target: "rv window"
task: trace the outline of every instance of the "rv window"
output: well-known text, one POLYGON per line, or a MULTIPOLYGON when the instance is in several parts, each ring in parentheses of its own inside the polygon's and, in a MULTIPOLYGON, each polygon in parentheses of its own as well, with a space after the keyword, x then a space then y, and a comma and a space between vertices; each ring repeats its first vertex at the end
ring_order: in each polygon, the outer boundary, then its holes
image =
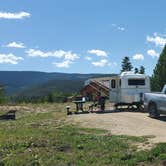
POLYGON ((128 83, 129 86, 142 85, 142 86, 145 85, 145 79, 130 79, 129 78, 128 83))
POLYGON ((111 80, 111 88, 115 88, 116 86, 116 82, 113 78, 113 80, 111 80))

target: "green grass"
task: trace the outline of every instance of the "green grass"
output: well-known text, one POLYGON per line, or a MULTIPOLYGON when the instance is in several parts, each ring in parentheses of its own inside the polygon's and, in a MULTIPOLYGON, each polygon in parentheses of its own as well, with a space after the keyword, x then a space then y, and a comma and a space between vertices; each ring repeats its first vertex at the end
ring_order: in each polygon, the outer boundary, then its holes
POLYGON ((11 165, 15 166, 34 165, 39 165, 46 166, 44 165, 69 166, 96 166, 121 165, 134 166, 141 163, 145 165, 151 165, 153 164, 158 165, 165 161, 166 161, 166 143, 159 144, 150 150, 138 150, 136 144, 143 143, 147 144, 147 137, 116 136, 112 135, 105 130, 81 128, 70 124, 65 120, 66 116, 62 105, 36 105, 28 106, 37 110, 39 106, 40 108, 48 111, 42 113, 30 112, 27 113, 19 111, 19 118, 15 121, 0 121, 0 165, 11 165))

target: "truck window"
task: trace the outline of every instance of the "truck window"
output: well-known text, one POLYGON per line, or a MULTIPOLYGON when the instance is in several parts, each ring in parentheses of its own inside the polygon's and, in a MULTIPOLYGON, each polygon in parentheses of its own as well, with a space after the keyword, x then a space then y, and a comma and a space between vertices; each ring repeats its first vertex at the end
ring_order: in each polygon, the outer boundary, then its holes
POLYGON ((145 85, 145 79, 128 79, 128 85, 130 86, 134 86, 141 85, 141 86, 145 85))
POLYGON ((113 78, 113 80, 111 80, 111 87, 113 90, 116 86, 116 82, 113 78))
POLYGON ((166 94, 166 84, 163 88, 162 92, 165 94, 166 94))

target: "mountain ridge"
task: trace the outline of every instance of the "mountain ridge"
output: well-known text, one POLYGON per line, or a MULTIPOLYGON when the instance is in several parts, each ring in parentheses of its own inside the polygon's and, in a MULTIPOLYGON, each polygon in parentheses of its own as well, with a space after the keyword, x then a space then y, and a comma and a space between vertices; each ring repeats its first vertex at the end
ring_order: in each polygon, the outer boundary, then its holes
POLYGON ((53 90, 68 92, 70 92, 71 91, 67 89, 72 89, 72 91, 71 92, 79 90, 83 85, 84 81, 91 78, 100 77, 105 77, 115 75, 117 74, 109 74, 91 73, 87 74, 75 73, 67 73, 53 72, 23 71, 0 71, 0 85, 4 85, 5 93, 8 95, 22 94, 27 95, 25 94, 29 92, 27 91, 35 91, 33 90, 39 88, 39 92, 41 88, 45 87, 43 88, 50 89, 47 92, 51 91, 51 86, 53 90), (74 88, 73 84, 77 86, 74 88), (20 92, 25 92, 26 93, 22 93, 20 92))

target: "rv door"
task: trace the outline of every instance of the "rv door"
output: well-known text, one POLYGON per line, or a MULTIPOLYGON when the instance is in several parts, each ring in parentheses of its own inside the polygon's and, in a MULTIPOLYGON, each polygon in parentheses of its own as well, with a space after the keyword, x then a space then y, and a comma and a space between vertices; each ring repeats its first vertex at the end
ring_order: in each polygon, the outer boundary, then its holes
POLYGON ((110 102, 117 103, 118 101, 117 102, 118 96, 118 88, 117 81, 119 80, 115 79, 112 79, 110 82, 110 95, 109 93, 110 97, 110 102))

